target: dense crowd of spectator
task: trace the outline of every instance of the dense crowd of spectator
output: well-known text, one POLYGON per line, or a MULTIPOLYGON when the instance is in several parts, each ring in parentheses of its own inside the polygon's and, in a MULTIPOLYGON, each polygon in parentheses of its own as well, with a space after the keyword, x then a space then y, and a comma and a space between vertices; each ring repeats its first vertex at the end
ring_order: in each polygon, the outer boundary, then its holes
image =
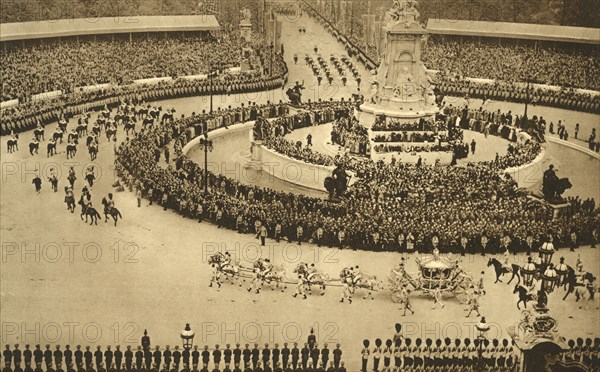
MULTIPOLYGON (((517 189, 514 180, 499 171, 502 166, 518 164, 518 160, 506 160, 500 156, 497 162, 473 164, 457 167, 378 163, 344 157, 335 160, 356 173, 358 179, 348 190, 346 197, 338 205, 322 199, 280 192, 249 185, 215 174, 204 175, 202 168, 184 156, 178 156, 176 167, 161 168, 154 159, 154 152, 172 139, 185 144, 192 136, 185 127, 196 127, 206 119, 202 114, 139 133, 117 151, 117 168, 130 187, 142 189, 146 197, 191 218, 208 219, 221 226, 250 233, 257 220, 268 228, 268 238, 275 237, 275 227, 279 226, 279 238, 294 241, 315 241, 316 230, 321 227, 323 234, 317 243, 340 247, 408 252, 429 250, 432 235, 438 236, 443 250, 461 253, 477 252, 534 251, 550 233, 557 247, 596 243, 600 227, 598 210, 580 207, 554 220, 551 209, 526 197, 525 193, 517 189), (201 187, 204 177, 208 177, 209 193, 205 195, 201 187), (298 226, 302 226, 303 235, 298 235, 298 226), (184 137, 172 133, 188 133, 184 137), (461 245, 463 236, 468 244, 461 245)), ((506 155, 506 159, 521 159, 522 151, 517 149, 513 154, 506 155)), ((324 108, 315 106, 311 111, 318 112, 324 108)), ((278 109, 274 114, 283 115, 278 109)))
MULTIPOLYGON (((517 43, 513 40, 503 38, 502 45, 497 45, 497 40, 476 42, 466 36, 459 42, 435 35, 423 46, 423 59, 428 68, 440 71, 436 79, 436 85, 444 94, 485 98, 522 102, 528 99, 533 103, 550 106, 589 112, 600 112, 600 95, 578 92, 573 88, 600 89, 600 79, 592 72, 598 70, 598 49, 566 45, 542 44, 535 46, 531 43, 517 43), (561 86, 561 90, 530 88, 530 97, 527 96, 525 84, 527 80, 540 83, 561 86), (467 77, 497 79, 494 83, 477 82, 464 79, 467 77), (569 69, 563 66, 573 66, 573 72, 569 69)), ((349 55, 354 55, 370 69, 376 68, 379 58, 377 49, 373 44, 366 45, 362 39, 340 30, 337 24, 338 20, 331 13, 314 11, 316 3, 306 7, 306 13, 318 20, 331 33, 339 39, 338 34, 342 37, 349 55)), ((359 16, 354 22, 360 26, 355 31, 362 30, 362 20, 359 16)))
POLYGON ((491 83, 476 82, 451 76, 446 74, 438 74, 436 85, 443 94, 455 96, 467 96, 471 98, 492 99, 496 100, 535 104, 573 110, 596 113, 600 113, 600 95, 587 93, 579 92, 571 88, 563 88, 559 90, 555 90, 530 87, 528 92, 526 85, 512 82, 502 81, 498 81, 491 83))
POLYGON ((321 154, 321 153, 314 151, 308 146, 303 146, 302 142, 299 141, 295 143, 282 137, 273 137, 265 140, 264 145, 269 148, 279 153, 298 160, 313 164, 328 166, 334 166, 334 159, 330 156, 321 154))
POLYGON ((528 79, 532 82, 541 84, 600 90, 600 77, 594 71, 600 70, 600 53, 597 48, 581 47, 568 48, 564 47, 546 46, 542 43, 536 47, 530 44, 524 45, 508 41, 500 43, 496 40, 447 37, 435 35, 430 35, 422 53, 422 61, 430 69, 439 70, 453 76, 480 78, 512 82, 524 81, 528 79))
POLYGON ((7 345, 2 353, 2 372, 180 372, 278 372, 301 371, 346 372, 342 358, 343 352, 339 343, 330 346, 326 343, 318 344, 315 337, 302 344, 295 342, 287 342, 261 345, 255 343, 215 345, 211 348, 207 345, 180 348, 179 345, 162 347, 158 345, 152 346, 148 343, 149 337, 145 335, 140 346, 134 347, 128 345, 122 349, 120 345, 103 347, 99 345, 95 347, 77 345, 72 348, 68 344, 63 346, 46 344, 44 348, 39 344, 32 346, 27 344, 21 349, 19 344, 7 345))
POLYGON ((153 101, 169 98, 176 98, 200 95, 215 94, 231 94, 269 90, 280 87, 285 84, 287 72, 283 61, 279 56, 275 62, 282 67, 282 75, 275 75, 271 77, 266 77, 256 73, 245 73, 217 76, 212 79, 196 80, 179 79, 172 82, 163 82, 156 84, 137 84, 125 86, 120 86, 85 92, 79 92, 50 99, 30 102, 7 108, 3 110, 0 116, 1 134, 18 133, 35 128, 39 124, 44 125, 63 117, 67 120, 75 115, 89 111, 101 109, 105 106, 112 107, 118 106, 122 101, 129 100, 137 103, 153 101))
POLYGON ((449 138, 445 134, 440 134, 417 132, 410 132, 406 131, 404 132, 392 132, 384 134, 378 134, 373 137, 373 142, 410 142, 427 143, 431 143, 438 142, 439 145, 442 142, 448 142, 449 138))
POLYGON ((151 34, 143 38, 136 38, 133 42, 121 37, 114 40, 76 40, 46 41, 0 51, 0 73, 3 77, 2 82, 2 101, 18 98, 25 102, 31 95, 59 90, 69 94, 77 87, 108 83, 119 85, 128 84, 137 79, 160 77, 171 77, 176 78, 181 76, 205 74, 220 65, 221 68, 239 66, 241 53, 241 39, 224 31, 217 36, 204 32, 186 34, 174 34, 166 37, 162 34, 151 34))
POLYGON ((367 129, 362 125, 359 122, 354 116, 341 118, 333 123, 331 134, 331 143, 336 144, 345 148, 352 154, 356 154, 366 156, 369 154, 370 148, 367 129))
POLYGON ((390 118, 386 118, 385 116, 378 116, 372 126, 372 131, 431 131, 435 132, 446 129, 446 126, 444 122, 439 120, 430 120, 422 118, 415 122, 411 123, 402 122, 402 121, 390 118))

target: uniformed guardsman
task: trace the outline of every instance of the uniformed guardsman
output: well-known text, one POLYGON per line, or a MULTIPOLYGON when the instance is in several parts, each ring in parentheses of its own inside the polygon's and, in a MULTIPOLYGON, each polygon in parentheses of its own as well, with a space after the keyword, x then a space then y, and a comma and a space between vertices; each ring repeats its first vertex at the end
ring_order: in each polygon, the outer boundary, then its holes
POLYGON ((107 366, 107 368, 111 368, 110 367, 113 363, 113 357, 114 355, 110 345, 108 345, 106 350, 104 353, 105 362, 105 366, 107 366))
POLYGON ((124 354, 125 360, 125 367, 127 371, 130 371, 132 367, 133 363, 133 359, 134 355, 132 351, 131 352, 131 347, 132 346, 128 345, 124 354))
POLYGON ((373 370, 375 371, 379 371, 379 362, 381 358, 381 340, 376 338, 375 342, 375 346, 373 349, 373 370))
POLYGON ((70 351, 70 345, 65 345, 64 357, 65 363, 68 369, 70 369, 72 365, 72 360, 73 354, 71 349, 70 351))
POLYGON ((383 350, 384 366, 384 370, 387 371, 390 369, 390 365, 392 353, 392 348, 391 350, 392 343, 392 339, 387 339, 385 345, 386 345, 384 349, 383 350))
POLYGON ((253 368, 256 369, 257 364, 258 365, 260 357, 260 352, 258 348, 258 344, 256 343, 255 342, 254 347, 251 351, 251 359, 253 368))
POLYGON ((93 355, 91 351, 90 350, 90 346, 86 346, 86 350, 84 353, 85 367, 86 369, 92 367, 92 361, 93 355))
POLYGON ((304 370, 306 370, 308 367, 308 362, 310 354, 310 350, 308 347, 308 343, 305 343, 304 346, 301 351, 301 365, 304 370))
POLYGON ((208 368, 208 366, 210 359, 210 352, 208 351, 208 347, 209 346, 205 345, 203 350, 201 354, 202 358, 203 368, 208 368))
POLYGON ((138 370, 142 369, 142 365, 144 357, 144 352, 142 351, 142 347, 138 345, 137 347, 137 351, 135 353, 135 360, 136 358, 135 366, 137 370, 138 370))
POLYGON ((279 365, 279 362, 281 350, 280 351, 278 343, 275 343, 274 348, 272 351, 272 358, 273 366, 275 366, 279 365))
POLYGON ((291 351, 288 347, 288 346, 287 342, 284 342, 283 346, 285 346, 281 349, 282 367, 284 370, 288 367, 289 359, 291 351))
POLYGON ((363 346, 364 346, 361 352, 361 361, 362 363, 361 372, 367 372, 368 359, 369 359, 370 352, 368 346, 369 348, 369 343, 368 339, 363 341, 363 346))
POLYGON ((12 352, 10 349, 10 345, 6 344, 5 347, 3 354, 5 365, 5 367, 10 369, 12 361, 12 352))
POLYGON ((170 345, 166 345, 166 349, 163 352, 163 358, 165 366, 165 368, 168 372, 170 370, 170 366, 172 359, 172 353, 170 349, 170 345))
POLYGON ((291 351, 292 361, 291 359, 292 364, 292 368, 295 370, 297 368, 298 362, 300 358, 300 350, 299 350, 297 342, 294 342, 294 346, 291 351))
POLYGON ((42 363, 42 361, 44 358, 44 354, 39 344, 35 345, 35 350, 33 350, 33 360, 35 364, 36 368, 37 368, 41 367, 42 363))
POLYGON ((192 366, 193 370, 196 370, 198 366, 199 362, 200 354, 198 350, 198 346, 196 345, 195 344, 194 349, 191 354, 192 358, 192 366))
POLYGON ((28 344, 25 345, 25 350, 23 351, 23 355, 26 369, 28 367, 32 368, 31 367, 31 363, 33 354, 31 350, 30 349, 30 345, 28 344))
POLYGON ((19 369, 20 370, 21 369, 20 366, 22 358, 22 354, 20 349, 19 348, 19 344, 15 344, 14 347, 14 349, 12 353, 15 370, 19 369))
POLYGON ((153 354, 149 347, 145 349, 144 350, 144 358, 147 371, 148 370, 150 370, 152 366, 152 360, 153 354))
POLYGON ((50 349, 50 345, 47 344, 46 346, 46 350, 44 352, 44 360, 46 365, 46 369, 48 369, 52 367, 52 352, 50 349))
POLYGON ((271 351, 269 348, 269 344, 267 343, 263 349, 262 352, 262 361, 264 366, 266 366, 268 363, 271 357, 271 351))

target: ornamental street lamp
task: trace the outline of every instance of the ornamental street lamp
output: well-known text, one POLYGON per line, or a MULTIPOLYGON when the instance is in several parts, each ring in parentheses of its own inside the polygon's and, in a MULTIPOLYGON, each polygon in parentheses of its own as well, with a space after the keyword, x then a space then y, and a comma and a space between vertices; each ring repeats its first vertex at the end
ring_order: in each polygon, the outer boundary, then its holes
POLYGON ((542 289, 547 293, 552 293, 556 286, 557 281, 559 280, 559 276, 554 268, 554 264, 550 264, 548 267, 541 276, 542 282, 542 289))
POLYGON ((204 151, 204 191, 206 195, 208 192, 208 165, 207 161, 208 157, 208 151, 212 152, 213 148, 213 141, 208 139, 208 123, 206 126, 203 137, 199 138, 199 143, 200 149, 204 151))
POLYGON ((566 277, 568 273, 568 267, 564 262, 564 257, 560 257, 560 262, 555 268, 556 272, 558 275, 558 279, 557 286, 558 286, 565 283, 566 277))
POLYGON ((528 257, 527 263, 521 268, 521 273, 524 283, 528 287, 532 285, 533 281, 534 278, 537 272, 537 268, 536 266, 532 261, 532 257, 528 257))
MULTIPOLYGON (((552 258, 556 250, 554 248, 552 241, 552 236, 549 236, 539 249, 539 255, 535 262, 533 262, 532 258, 528 257, 527 263, 521 267, 521 272, 525 286, 531 286, 534 279, 543 279, 544 274, 549 266, 551 266, 552 258)), ((564 280, 568 271, 567 267, 564 263, 564 259, 562 259, 558 273, 553 267, 553 271, 557 278, 556 280, 564 280)))
POLYGON ((555 252, 551 237, 549 237, 547 241, 543 243, 539 250, 539 254, 543 265, 547 266, 551 263, 552 257, 555 252))
POLYGON ((195 334, 195 332, 190 328, 190 324, 186 323, 185 329, 181 331, 180 336, 182 340, 184 350, 189 350, 191 349, 193 345, 193 341, 195 334))

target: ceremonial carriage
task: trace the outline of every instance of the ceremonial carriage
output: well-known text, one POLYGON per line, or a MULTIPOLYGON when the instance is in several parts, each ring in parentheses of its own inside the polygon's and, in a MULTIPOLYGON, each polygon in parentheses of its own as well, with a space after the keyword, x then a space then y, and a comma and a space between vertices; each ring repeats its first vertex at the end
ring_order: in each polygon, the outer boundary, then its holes
POLYGON ((413 274, 406 273, 403 261, 397 268, 393 269, 389 277, 389 282, 392 300, 397 303, 402 301, 402 289, 407 288, 413 291, 419 291, 427 295, 433 295, 433 291, 438 290, 443 294, 450 294, 458 299, 461 303, 465 303, 468 299, 468 290, 474 287, 474 282, 470 275, 461 268, 459 264, 459 260, 451 256, 445 257, 440 256, 437 251, 432 255, 422 255, 416 258, 416 262, 420 272, 413 274))
MULTIPOLYGON (((264 284, 272 284, 272 289, 278 288, 283 291, 290 284, 302 283, 308 294, 312 293, 312 287, 318 289, 320 295, 324 295, 326 287, 331 286, 345 288, 351 296, 357 289, 366 291, 364 298, 374 298, 372 293, 385 288, 382 282, 375 276, 362 272, 358 266, 343 269, 338 280, 334 280, 326 273, 318 270, 314 264, 298 263, 292 272, 302 280, 291 280, 286 277, 285 269, 279 265, 274 265, 267 259, 260 258, 250 267, 245 267, 230 258, 227 254, 218 253, 210 257, 209 262, 215 270, 211 284, 215 282, 220 286, 221 277, 234 283, 239 279, 253 281, 249 291, 253 289, 258 293, 264 284)), ((467 303, 469 292, 475 286, 471 276, 460 267, 459 261, 451 256, 442 257, 436 252, 432 255, 424 255, 417 257, 416 261, 420 271, 415 274, 406 273, 403 262, 390 272, 388 288, 391 293, 391 299, 397 303, 402 301, 402 292, 405 288, 431 295, 438 290, 443 294, 450 294, 458 299, 462 303, 467 303)))

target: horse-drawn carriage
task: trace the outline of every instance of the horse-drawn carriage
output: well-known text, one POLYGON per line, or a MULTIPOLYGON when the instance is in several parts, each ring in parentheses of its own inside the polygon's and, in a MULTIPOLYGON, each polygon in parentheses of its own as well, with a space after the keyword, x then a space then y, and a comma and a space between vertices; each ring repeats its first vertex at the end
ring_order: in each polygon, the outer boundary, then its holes
POLYGON ((432 292, 439 289, 443 293, 448 293, 457 298, 461 303, 465 303, 468 299, 468 293, 469 289, 474 287, 474 283, 470 275, 461 268, 458 260, 451 257, 441 257, 437 252, 432 255, 424 255, 416 258, 416 262, 419 268, 419 272, 415 274, 411 274, 407 273, 402 263, 392 271, 389 277, 389 282, 391 293, 391 297, 394 302, 401 302, 402 298, 402 288, 410 286, 415 291, 420 291, 425 294, 432 295, 432 292))

